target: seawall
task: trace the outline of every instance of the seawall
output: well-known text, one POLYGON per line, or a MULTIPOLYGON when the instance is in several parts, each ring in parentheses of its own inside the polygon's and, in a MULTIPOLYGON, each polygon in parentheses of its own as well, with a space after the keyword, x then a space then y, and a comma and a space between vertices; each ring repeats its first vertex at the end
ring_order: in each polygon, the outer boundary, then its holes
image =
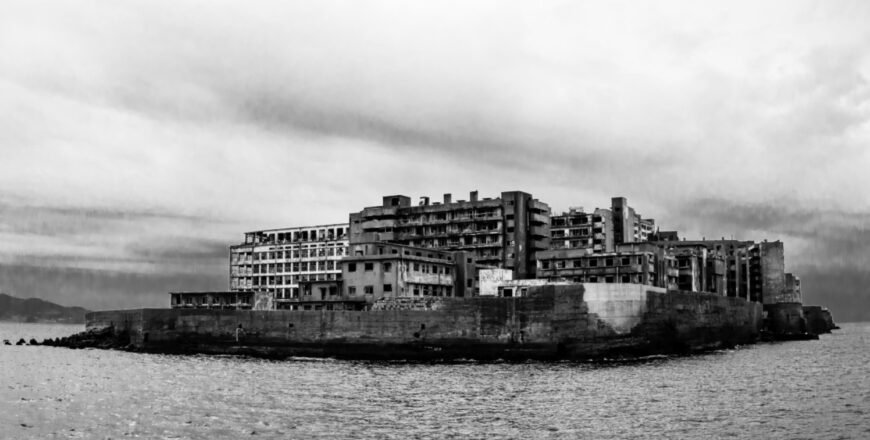
POLYGON ((761 305, 740 299, 709 294, 679 292, 631 284, 575 284, 559 286, 543 286, 531 289, 526 297, 501 298, 489 297, 457 298, 405 298, 380 301, 371 311, 253 311, 190 309, 149 309, 95 312, 87 314, 87 329, 112 328, 115 333, 129 333, 131 346, 143 351, 169 353, 198 353, 243 354, 278 357, 295 356, 324 356, 361 359, 584 359, 695 351, 756 342, 762 323, 761 305))

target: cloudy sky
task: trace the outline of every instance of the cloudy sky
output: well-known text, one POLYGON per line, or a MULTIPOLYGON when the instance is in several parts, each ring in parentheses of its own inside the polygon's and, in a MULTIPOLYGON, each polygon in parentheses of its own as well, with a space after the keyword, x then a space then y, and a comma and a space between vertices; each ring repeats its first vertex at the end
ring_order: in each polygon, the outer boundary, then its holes
POLYGON ((400 193, 415 197, 479 190, 483 197, 518 188, 534 194, 559 212, 571 206, 607 207, 611 196, 622 195, 643 215, 690 238, 715 237, 785 240, 787 269, 803 276, 806 302, 829 305, 839 320, 870 319, 870 44, 870 1, 699 2, 313 1, 298 2, 144 1, 6 1, 0 5, 0 291, 93 308, 166 306, 168 290, 221 289, 227 286, 227 245, 239 242, 245 230, 346 221, 347 212, 378 203, 382 195, 400 193))

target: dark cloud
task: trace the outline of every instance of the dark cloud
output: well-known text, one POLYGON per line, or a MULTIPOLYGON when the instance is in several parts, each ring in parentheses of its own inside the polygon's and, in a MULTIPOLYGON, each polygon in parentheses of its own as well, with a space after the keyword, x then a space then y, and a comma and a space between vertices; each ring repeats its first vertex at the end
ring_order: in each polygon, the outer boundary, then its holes
POLYGON ((804 305, 819 305, 830 308, 836 322, 853 322, 870 320, 870 275, 870 271, 861 269, 829 267, 819 266, 801 266, 794 268, 801 276, 804 305))
POLYGON ((201 263, 228 262, 229 245, 228 241, 207 238, 167 236, 158 241, 138 242, 132 243, 125 248, 135 260, 139 261, 163 264, 170 266, 187 263, 201 263))

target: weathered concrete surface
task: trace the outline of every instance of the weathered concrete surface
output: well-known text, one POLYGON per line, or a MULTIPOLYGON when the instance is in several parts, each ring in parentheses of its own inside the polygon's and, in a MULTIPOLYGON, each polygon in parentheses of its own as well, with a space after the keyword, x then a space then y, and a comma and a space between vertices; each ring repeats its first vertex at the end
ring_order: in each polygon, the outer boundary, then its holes
POLYGON ((761 305, 740 299, 709 294, 673 292, 640 285, 618 284, 577 284, 561 286, 544 286, 531 290, 527 297, 496 298, 492 297, 444 298, 426 302, 412 301, 380 306, 376 311, 248 311, 192 309, 144 309, 133 311, 94 312, 87 315, 88 329, 111 327, 116 332, 127 332, 134 347, 142 351, 188 353, 232 353, 279 357, 292 356, 330 356, 344 358, 405 359, 582 359, 693 351, 755 342, 761 327, 761 305))
POLYGON ((834 322, 831 314, 829 310, 820 306, 803 306, 803 311, 806 322, 807 332, 815 334, 820 334, 829 333, 833 330, 839 328, 834 322))

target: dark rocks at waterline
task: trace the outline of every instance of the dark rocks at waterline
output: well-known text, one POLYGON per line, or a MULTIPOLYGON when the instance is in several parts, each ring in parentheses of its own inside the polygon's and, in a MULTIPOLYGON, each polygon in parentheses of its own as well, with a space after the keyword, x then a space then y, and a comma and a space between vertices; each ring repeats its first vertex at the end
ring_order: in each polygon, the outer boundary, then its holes
POLYGON ((66 337, 59 338, 52 340, 45 340, 42 345, 47 345, 71 348, 90 348, 113 349, 127 349, 130 345, 130 338, 129 333, 125 331, 116 333, 114 327, 106 327, 108 328, 93 329, 66 337))
MULTIPOLYGON (((116 333, 112 327, 107 328, 93 329, 66 337, 44 339, 41 343, 32 337, 28 343, 22 337, 15 345, 21 346, 26 345, 37 346, 41 345, 45 346, 64 347, 76 349, 81 348, 124 349, 131 349, 129 333, 125 332, 120 332, 116 333)), ((8 340, 4 340, 4 345, 13 345, 8 340)))

